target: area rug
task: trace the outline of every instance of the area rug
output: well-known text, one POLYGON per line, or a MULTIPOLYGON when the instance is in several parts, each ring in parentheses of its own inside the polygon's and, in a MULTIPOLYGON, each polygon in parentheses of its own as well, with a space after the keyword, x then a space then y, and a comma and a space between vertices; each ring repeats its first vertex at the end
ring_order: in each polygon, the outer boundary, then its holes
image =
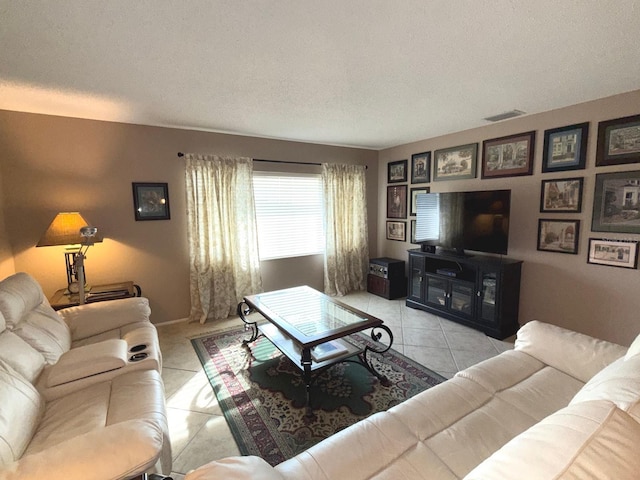
MULTIPOLYGON (((192 344, 205 370, 241 454, 260 456, 273 466, 292 457, 340 430, 376 412, 383 411, 422 391, 442 382, 445 378, 391 349, 382 355, 374 355, 372 360, 377 369, 391 381, 391 387, 384 387, 363 365, 353 362, 343 362, 315 374, 311 392, 311 404, 314 415, 311 419, 305 415, 305 387, 301 371, 263 336, 246 348, 241 342, 250 335, 241 328, 232 330, 192 339, 192 344)), ((349 337, 350 342, 363 346, 372 340, 361 333, 349 337)))

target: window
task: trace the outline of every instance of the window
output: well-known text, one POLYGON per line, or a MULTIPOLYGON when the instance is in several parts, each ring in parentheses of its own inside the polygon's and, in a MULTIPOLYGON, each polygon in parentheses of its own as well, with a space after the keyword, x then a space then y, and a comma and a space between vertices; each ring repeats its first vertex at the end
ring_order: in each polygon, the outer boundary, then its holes
POLYGON ((325 245, 323 221, 323 191, 321 175, 313 175, 254 172, 253 180, 260 260, 265 260, 319 254, 323 254, 325 245))

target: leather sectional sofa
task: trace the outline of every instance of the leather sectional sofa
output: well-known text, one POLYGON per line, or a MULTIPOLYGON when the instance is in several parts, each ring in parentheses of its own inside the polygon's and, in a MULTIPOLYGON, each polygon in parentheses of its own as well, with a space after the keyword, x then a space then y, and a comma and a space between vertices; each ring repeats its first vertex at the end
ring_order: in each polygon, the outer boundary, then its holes
POLYGON ((0 282, 0 479, 120 479, 133 478, 148 472, 171 472, 171 455, 163 385, 160 373, 161 357, 156 329, 149 320, 150 310, 147 299, 142 297, 88 304, 55 312, 48 303, 39 284, 26 273, 18 273, 0 282))
POLYGON ((188 474, 185 480, 238 479, 267 480, 326 480, 344 478, 351 480, 452 479, 486 480, 608 479, 624 480, 640 478, 640 458, 637 448, 640 443, 640 336, 627 348, 534 320, 519 329, 514 349, 458 373, 455 377, 388 410, 374 415, 328 438, 304 452, 274 467, 257 457, 233 457, 209 463, 188 474))

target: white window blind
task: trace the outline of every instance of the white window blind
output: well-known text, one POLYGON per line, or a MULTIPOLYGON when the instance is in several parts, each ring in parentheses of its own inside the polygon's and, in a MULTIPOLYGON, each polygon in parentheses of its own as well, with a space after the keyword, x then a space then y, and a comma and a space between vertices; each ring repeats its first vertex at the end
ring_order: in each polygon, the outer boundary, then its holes
POLYGON ((324 253, 323 202, 322 180, 320 175, 313 175, 254 172, 253 181, 260 260, 302 256, 324 253))
POLYGON ((416 197, 416 209, 417 213, 415 237, 417 241, 423 241, 438 240, 440 236, 440 203, 438 194, 418 194, 416 197))

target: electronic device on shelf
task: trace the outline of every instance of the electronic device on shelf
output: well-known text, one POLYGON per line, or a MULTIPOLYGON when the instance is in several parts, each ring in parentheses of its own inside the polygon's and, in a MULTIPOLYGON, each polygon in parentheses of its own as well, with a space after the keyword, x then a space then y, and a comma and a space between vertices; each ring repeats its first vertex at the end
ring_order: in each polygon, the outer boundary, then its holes
POLYGON ((416 223, 415 238, 425 252, 433 253, 436 246, 464 256, 464 250, 507 255, 508 245, 511 190, 490 190, 488 191, 429 193, 416 195, 416 223))

